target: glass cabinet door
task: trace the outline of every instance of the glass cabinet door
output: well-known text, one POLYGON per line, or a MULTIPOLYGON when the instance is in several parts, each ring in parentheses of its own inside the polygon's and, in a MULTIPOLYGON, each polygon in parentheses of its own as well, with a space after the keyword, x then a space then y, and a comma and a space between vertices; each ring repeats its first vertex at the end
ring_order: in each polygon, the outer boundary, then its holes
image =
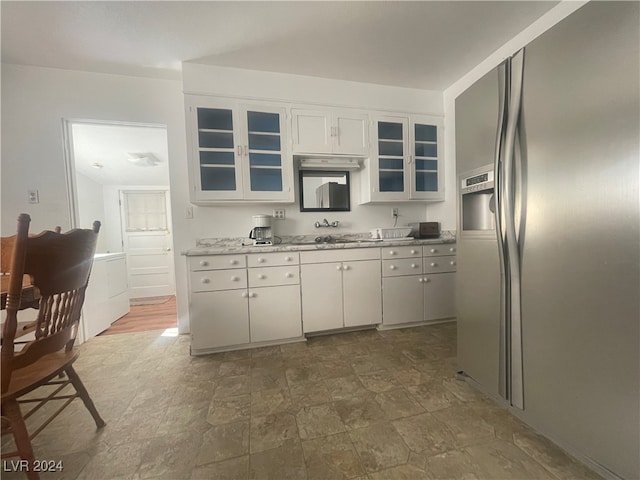
POLYGON ((249 178, 249 191, 254 192, 283 192, 283 163, 281 126, 281 115, 276 113, 247 110, 246 114, 249 178))
POLYGON ((405 139, 406 129, 405 124, 401 121, 396 122, 388 121, 377 121, 377 144, 378 154, 377 158, 378 164, 378 187, 380 193, 399 192, 405 192, 405 139))
POLYGON ((232 109, 210 108, 197 107, 198 149, 200 173, 200 187, 202 191, 223 191, 230 192, 238 190, 237 163, 235 152, 235 146, 233 118, 233 113, 232 109))
POLYGON ((416 192, 437 192, 438 188, 438 156, 437 133, 437 127, 433 125, 420 124, 416 123, 414 126, 413 136, 414 154, 414 162, 415 188, 416 192))

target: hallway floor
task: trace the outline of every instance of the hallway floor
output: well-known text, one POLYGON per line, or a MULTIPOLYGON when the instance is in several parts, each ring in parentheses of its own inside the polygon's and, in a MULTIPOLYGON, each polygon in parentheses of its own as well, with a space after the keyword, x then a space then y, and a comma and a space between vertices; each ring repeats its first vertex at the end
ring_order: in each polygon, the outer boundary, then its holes
MULTIPOLYGON (((161 331, 95 337, 82 346, 76 368, 108 425, 98 433, 90 416, 78 399, 34 440, 36 459, 63 460, 64 471, 41 478, 96 479, 291 479, 399 479, 594 479, 598 477, 478 392, 455 379, 455 323, 380 332, 372 330, 311 338, 309 342, 190 358, 188 336, 161 336, 161 331)), ((4 471, 2 479, 24 477, 4 471)))

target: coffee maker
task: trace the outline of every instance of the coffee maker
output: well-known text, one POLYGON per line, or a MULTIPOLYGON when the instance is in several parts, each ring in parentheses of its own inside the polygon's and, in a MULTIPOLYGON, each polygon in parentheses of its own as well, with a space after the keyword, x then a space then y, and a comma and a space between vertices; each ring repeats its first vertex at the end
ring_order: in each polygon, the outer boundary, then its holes
POLYGON ((253 245, 260 246, 273 245, 273 238, 272 217, 268 215, 253 215, 253 224, 254 228, 249 232, 249 238, 253 240, 253 245))

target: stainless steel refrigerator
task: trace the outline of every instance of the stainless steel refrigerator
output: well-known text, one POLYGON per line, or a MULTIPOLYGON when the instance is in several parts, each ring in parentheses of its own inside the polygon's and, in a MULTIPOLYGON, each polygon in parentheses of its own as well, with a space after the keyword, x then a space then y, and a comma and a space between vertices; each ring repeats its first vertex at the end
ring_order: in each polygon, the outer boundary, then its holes
POLYGON ((584 461, 613 478, 639 479, 640 437, 640 200, 639 196, 640 134, 640 4, 636 2, 592 2, 583 6, 501 64, 456 99, 456 153, 458 189, 458 256, 457 291, 459 367, 468 380, 511 408, 523 420, 584 461))

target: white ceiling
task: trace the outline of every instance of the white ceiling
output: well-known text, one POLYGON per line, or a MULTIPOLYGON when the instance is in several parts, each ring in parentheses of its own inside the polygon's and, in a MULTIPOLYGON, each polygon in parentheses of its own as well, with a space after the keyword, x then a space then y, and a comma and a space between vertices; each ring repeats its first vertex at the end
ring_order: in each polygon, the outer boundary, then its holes
POLYGON ((1 5, 2 62, 140 76, 180 79, 181 62, 194 61, 210 64, 443 91, 508 40, 559 2, 553 1, 321 1, 317 2, 171 1, 3 1, 1 5))
POLYGON ((72 132, 73 155, 77 172, 102 185, 168 186, 169 182, 167 137, 166 129, 162 127, 155 127, 85 123, 74 123, 71 128, 72 132), (154 166, 142 166, 131 163, 128 159, 128 153, 152 153, 160 162, 154 166), (103 166, 96 169, 95 163, 103 166))

